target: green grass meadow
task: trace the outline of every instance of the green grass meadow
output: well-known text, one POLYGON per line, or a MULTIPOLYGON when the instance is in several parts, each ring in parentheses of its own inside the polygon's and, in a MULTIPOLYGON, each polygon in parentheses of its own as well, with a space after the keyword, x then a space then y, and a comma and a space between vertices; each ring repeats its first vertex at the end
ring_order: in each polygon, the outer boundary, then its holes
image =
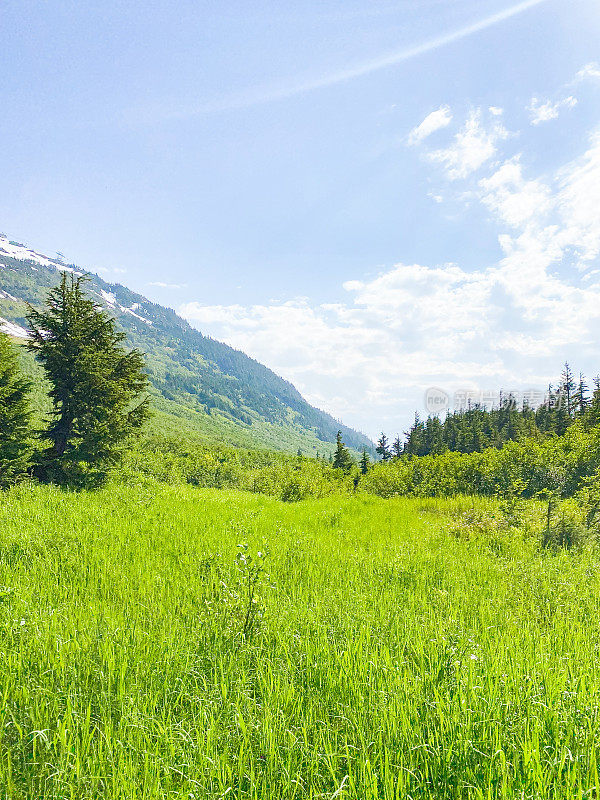
POLYGON ((600 559, 592 546, 573 553, 541 551, 536 540, 522 533, 465 536, 454 522, 459 511, 494 512, 492 500, 381 499, 359 494, 288 503, 257 494, 183 486, 110 487, 94 493, 74 493, 23 484, 0 497, 0 798, 37 800, 186 798, 190 800, 299 798, 589 798, 598 796, 600 673, 600 559), (248 613, 248 569, 238 556, 240 543, 264 566, 248 613))

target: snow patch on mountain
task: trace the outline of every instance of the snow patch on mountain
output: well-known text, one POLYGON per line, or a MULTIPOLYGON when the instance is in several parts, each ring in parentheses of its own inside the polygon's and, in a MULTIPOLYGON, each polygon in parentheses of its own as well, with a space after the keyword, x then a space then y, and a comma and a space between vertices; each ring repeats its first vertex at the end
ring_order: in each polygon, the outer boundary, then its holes
POLYGON ((12 337, 21 338, 28 338, 28 334, 26 329, 16 324, 5 319, 0 317, 0 330, 12 337))
POLYGON ((130 308, 120 307, 124 313, 128 313, 143 322, 149 325, 154 324, 150 320, 138 314, 133 310, 135 306, 139 307, 139 304, 135 304, 130 308))
POLYGON ((129 314, 148 325, 153 325, 152 321, 136 313, 140 307, 140 303, 135 303, 130 307, 126 307, 119 304, 116 297, 112 292, 108 292, 102 289, 99 291, 107 305, 113 310, 119 309, 121 312, 129 314))
POLYGON ((23 261, 31 261, 47 267, 52 267, 64 271, 73 272, 74 270, 59 263, 56 260, 50 259, 43 255, 16 243, 12 243, 5 237, 0 237, 0 253, 15 259, 23 261))

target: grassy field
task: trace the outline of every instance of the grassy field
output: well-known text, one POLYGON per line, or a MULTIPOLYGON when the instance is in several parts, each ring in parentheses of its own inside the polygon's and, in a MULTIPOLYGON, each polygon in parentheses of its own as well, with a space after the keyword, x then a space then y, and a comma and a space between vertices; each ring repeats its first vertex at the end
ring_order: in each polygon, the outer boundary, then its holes
POLYGON ((592 798, 598 785, 600 674, 600 559, 591 548, 578 553, 541 553, 534 541, 519 534, 496 536, 457 535, 454 516, 462 507, 492 513, 490 502, 340 496, 291 504, 258 495, 184 487, 107 489, 91 494, 23 486, 0 497, 0 783, 2 800, 187 798, 195 800, 297 798, 592 798), (257 563, 255 603, 248 605, 248 587, 257 563))

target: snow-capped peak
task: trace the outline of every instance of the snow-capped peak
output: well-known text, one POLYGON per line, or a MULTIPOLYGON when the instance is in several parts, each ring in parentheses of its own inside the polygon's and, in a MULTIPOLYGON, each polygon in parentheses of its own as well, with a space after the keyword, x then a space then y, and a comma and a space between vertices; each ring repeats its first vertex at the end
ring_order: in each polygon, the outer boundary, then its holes
POLYGON ((0 256, 4 255, 18 260, 27 261, 31 261, 47 267, 52 267, 64 271, 73 272, 73 269, 65 266, 57 259, 51 259, 37 252, 27 248, 23 245, 12 243, 5 237, 0 236, 0 256))

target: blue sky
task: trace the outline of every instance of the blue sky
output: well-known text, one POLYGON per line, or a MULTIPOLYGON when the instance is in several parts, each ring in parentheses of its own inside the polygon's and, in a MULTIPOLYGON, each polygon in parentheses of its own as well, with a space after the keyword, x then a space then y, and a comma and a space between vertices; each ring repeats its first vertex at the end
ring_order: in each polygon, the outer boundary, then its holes
POLYGON ((60 250, 70 259, 181 311, 195 326, 248 352, 293 381, 310 400, 370 434, 406 428, 428 385, 449 390, 541 387, 567 358, 590 374, 600 371, 597 342, 600 326, 600 84, 600 4, 595 0, 548 0, 512 3, 507 0, 291 2, 5 2, 1 20, 3 193, 0 202, 0 230, 49 254, 60 250))

